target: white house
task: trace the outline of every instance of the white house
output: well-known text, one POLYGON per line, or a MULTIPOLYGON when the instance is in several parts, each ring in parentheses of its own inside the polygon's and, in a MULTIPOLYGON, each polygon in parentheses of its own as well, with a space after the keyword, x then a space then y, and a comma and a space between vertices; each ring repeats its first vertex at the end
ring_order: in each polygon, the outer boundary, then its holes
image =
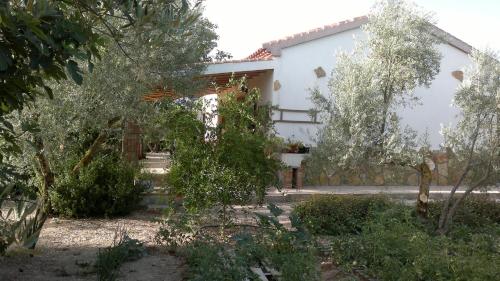
MULTIPOLYGON (((328 83, 336 63, 336 54, 339 50, 350 51, 354 46, 354 37, 361 37, 365 36, 363 31, 360 27, 368 21, 367 17, 360 17, 294 35, 283 39, 266 43, 258 50, 247 58, 243 59, 210 64, 204 74, 220 83, 225 82, 233 73, 237 77, 247 75, 250 87, 257 87, 261 89, 263 102, 273 104, 277 109, 272 112, 277 134, 285 139, 298 140, 309 146, 314 146, 314 140, 317 130, 321 125, 320 120, 309 114, 310 110, 313 106, 310 100, 311 89, 317 87, 323 92, 328 91, 328 83)), ((450 124, 454 119, 458 110, 451 105, 455 91, 460 81, 463 67, 469 63, 468 55, 473 47, 436 27, 435 31, 444 38, 444 42, 439 46, 442 56, 440 72, 435 79, 430 88, 419 88, 416 93, 421 99, 421 105, 411 109, 405 108, 400 114, 404 123, 408 124, 420 133, 428 132, 431 145, 436 148, 442 143, 441 126, 450 124)))

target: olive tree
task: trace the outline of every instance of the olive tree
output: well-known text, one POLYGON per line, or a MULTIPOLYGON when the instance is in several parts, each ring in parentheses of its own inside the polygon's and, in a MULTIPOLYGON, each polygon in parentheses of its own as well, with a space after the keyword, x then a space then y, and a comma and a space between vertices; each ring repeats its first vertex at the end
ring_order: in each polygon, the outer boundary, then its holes
MULTIPOLYGON (((12 114, 31 106, 40 97, 52 97, 53 91, 49 84, 54 81, 64 81, 70 77, 77 83, 81 83, 81 64, 91 65, 91 60, 99 56, 100 36, 94 28, 98 22, 105 23, 107 18, 114 16, 122 17, 129 27, 141 20, 146 13, 137 13, 146 3, 142 1, 132 5, 130 1, 105 0, 65 1, 41 0, 26 1, 22 0, 10 0, 0 2, 0 85, 0 157, 0 206, 6 200, 12 201, 12 197, 17 195, 15 185, 24 178, 19 169, 11 160, 23 157, 20 144, 26 132, 38 131, 31 120, 27 122, 12 122, 12 114), (19 124, 20 132, 16 130, 14 123, 19 124)), ((6 213, 2 213, 0 224, 0 240, 7 243, 0 243, 7 246, 17 240, 33 246, 47 214, 43 210, 44 201, 28 203, 22 199, 15 201, 17 207, 8 209, 6 213), (19 213, 14 223, 9 216, 15 212, 19 213)), ((45 178, 50 182, 50 173, 45 178)))
MULTIPOLYGON (((76 175, 79 169, 89 163, 102 146, 114 142, 108 138, 118 131, 127 120, 145 120, 148 115, 148 105, 142 101, 142 96, 158 88, 189 91, 192 78, 201 72, 204 66, 198 63, 208 60, 208 54, 215 45, 216 35, 213 30, 216 27, 201 16, 202 10, 198 2, 191 6, 187 0, 170 1, 98 1, 75 1, 79 5, 71 6, 72 1, 53 2, 73 12, 84 4, 81 13, 95 15, 84 18, 92 31, 96 41, 92 50, 96 52, 96 58, 82 55, 78 52, 72 58, 76 64, 86 64, 88 68, 66 68, 67 73, 73 78, 74 82, 62 78, 56 82, 50 77, 40 76, 35 79, 42 79, 44 88, 50 92, 50 96, 38 95, 24 106, 19 106, 17 111, 10 111, 8 115, 2 115, 2 120, 6 120, 11 132, 16 135, 15 144, 23 149, 23 158, 18 155, 10 155, 6 165, 13 176, 7 177, 2 183, 10 184, 15 176, 16 166, 32 166, 35 173, 40 176, 39 192, 45 209, 42 213, 45 217, 50 207, 47 194, 61 170, 53 168, 62 166, 68 157, 76 155, 82 157, 73 170, 76 175)), ((64 64, 59 69, 65 76, 64 64)), ((42 75, 34 70, 34 75, 42 75)), ((20 9, 29 9, 21 5, 20 9)))
MULTIPOLYGON (((55 168, 60 168, 68 158, 81 157, 73 169, 74 174, 91 162, 95 154, 107 143, 120 143, 108 137, 116 136, 128 121, 145 122, 151 112, 151 106, 143 101, 143 95, 158 89, 174 89, 179 92, 193 90, 193 77, 199 74, 204 66, 201 62, 207 60, 208 54, 215 46, 216 35, 213 30, 215 26, 201 16, 201 6, 182 6, 168 10, 162 2, 156 6, 148 6, 158 9, 157 13, 150 13, 147 22, 121 30, 120 37, 116 38, 104 33, 101 36, 101 45, 99 49, 100 60, 92 60, 88 62, 90 68, 77 71, 81 78, 80 83, 65 81, 54 83, 46 82, 52 90, 52 97, 40 97, 18 114, 11 114, 8 120, 15 124, 18 134, 22 136, 24 153, 33 157, 23 157, 21 161, 28 162, 34 159, 33 167, 41 179, 40 194, 46 198, 48 191, 55 181, 55 168), (26 124, 35 129, 23 134, 26 124), (166 11, 177 12, 172 15, 166 11)), ((97 28, 101 27, 118 28, 127 21, 113 18, 105 23, 98 24, 97 28)), ((171 3, 180 3, 183 1, 175 1, 171 3)))
POLYGON ((464 73, 464 79, 455 96, 454 102, 461 110, 458 125, 445 129, 446 145, 463 168, 447 199, 444 203, 439 221, 438 232, 444 234, 448 232, 452 222, 453 216, 463 200, 475 190, 498 184, 500 180, 500 68, 499 57, 497 52, 488 51, 474 51, 471 56, 472 64, 464 73), (456 193, 459 187, 465 187, 464 195, 458 196, 456 193))
MULTIPOLYGON (((3 85, 0 91, 0 161, 1 176, 5 181, 15 176, 9 164, 1 160, 6 157, 16 153, 21 154, 19 132, 14 132, 14 127, 8 115, 14 111, 21 110, 41 97, 46 97, 50 99, 54 96, 54 87, 58 83, 68 84, 67 78, 71 77, 77 85, 81 85, 86 71, 81 65, 88 66, 88 73, 93 71, 95 63, 113 42, 123 56, 134 61, 133 67, 145 60, 133 59, 132 54, 141 42, 150 42, 149 46, 160 46, 159 42, 169 35, 178 46, 161 46, 165 49, 184 50, 180 46, 198 47, 200 45, 187 43, 179 38, 193 38, 187 35, 192 30, 192 26, 200 17, 200 1, 191 4, 189 0, 155 1, 109 0, 99 1, 95 0, 71 1, 36 0, 32 1, 12 0, 1 2, 0 8, 0 81, 3 85), (131 38, 135 40, 133 45, 131 38)), ((36 108, 30 108, 32 113, 31 117, 38 117, 39 113, 36 108)), ((28 131, 34 128, 23 122, 21 128, 28 131)))
POLYGON ((382 171, 385 165, 409 166, 418 170, 421 175, 420 182, 419 210, 425 215, 430 181, 430 170, 424 160, 426 154, 418 152, 417 133, 409 127, 402 127, 397 111, 403 108, 416 106, 419 100, 414 91, 419 87, 428 87, 439 71, 441 55, 436 46, 440 41, 433 31, 433 18, 416 7, 400 0, 386 0, 376 4, 370 14, 368 22, 362 28, 366 34, 366 39, 357 39, 355 48, 351 53, 343 52, 337 56, 337 61, 329 86, 330 91, 326 96, 316 90, 313 94, 313 101, 321 112, 325 125, 319 132, 317 150, 312 153, 313 163, 317 158, 320 163, 325 163, 332 172, 344 169, 357 169, 368 166, 380 166, 382 171))
POLYGON ((217 36, 214 31, 215 26, 200 16, 200 9, 194 9, 188 12, 197 15, 197 20, 189 23, 185 22, 183 28, 178 30, 172 26, 167 26, 163 20, 159 26, 154 27, 131 29, 122 40, 122 48, 110 41, 103 53, 101 61, 96 62, 92 72, 85 73, 83 83, 80 87, 70 82, 55 85, 55 99, 46 99, 38 103, 43 112, 40 117, 40 126, 45 129, 40 134, 46 140, 58 140, 51 143, 46 141, 46 146, 52 146, 50 151, 57 154, 61 145, 71 152, 71 146, 79 132, 91 130, 97 132, 91 145, 87 147, 80 160, 73 170, 75 173, 91 161, 93 156, 106 141, 112 130, 123 129, 126 122, 135 122, 146 127, 153 113, 151 104, 144 101, 144 95, 156 91, 175 90, 176 93, 187 94, 196 90, 198 85, 193 80, 204 68, 203 62, 214 47, 217 36), (123 54, 123 49, 127 54, 123 54))

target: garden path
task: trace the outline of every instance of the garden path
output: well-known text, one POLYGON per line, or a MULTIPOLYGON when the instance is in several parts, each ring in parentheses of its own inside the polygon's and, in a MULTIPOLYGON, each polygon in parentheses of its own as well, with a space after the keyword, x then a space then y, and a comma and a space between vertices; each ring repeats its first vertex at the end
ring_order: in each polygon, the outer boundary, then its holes
POLYGON ((131 238, 137 239, 144 243, 148 254, 139 260, 123 264, 120 269, 120 280, 131 281, 157 281, 173 281, 182 280, 185 268, 182 260, 169 254, 155 245, 154 237, 160 225, 151 221, 151 213, 138 212, 124 218, 110 219, 87 219, 75 220, 51 218, 47 220, 41 233, 40 239, 36 249, 32 251, 17 249, 12 252, 6 257, 0 259, 0 280, 17 281, 25 281, 98 280, 93 266, 98 250, 107 247, 112 244, 115 231, 120 227, 124 227, 131 238))

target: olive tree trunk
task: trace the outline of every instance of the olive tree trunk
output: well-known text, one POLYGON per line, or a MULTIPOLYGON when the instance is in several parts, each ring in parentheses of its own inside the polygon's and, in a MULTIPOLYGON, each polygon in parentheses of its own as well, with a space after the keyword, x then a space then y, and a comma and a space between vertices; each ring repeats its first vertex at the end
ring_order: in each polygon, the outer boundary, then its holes
POLYGON ((45 154, 45 146, 43 141, 41 137, 35 136, 34 142, 36 147, 35 160, 38 166, 39 173, 42 179, 42 182, 39 191, 42 197, 42 201, 44 206, 44 213, 46 213, 50 210, 49 189, 53 186, 55 179, 48 160, 45 154))
POLYGON ((108 121, 107 127, 103 129, 87 151, 86 151, 84 155, 80 160, 75 166, 72 171, 75 175, 79 173, 80 169, 86 166, 90 163, 101 147, 105 143, 108 138, 109 134, 109 130, 119 123, 123 119, 120 117, 116 117, 108 121))
POLYGON ((466 168, 460 178, 451 191, 450 194, 444 204, 441 213, 438 225, 437 233, 443 235, 447 234, 449 232, 452 222, 453 217, 461 203, 476 189, 480 186, 484 184, 486 180, 490 177, 491 173, 491 165, 486 171, 483 177, 473 184, 468 187, 464 193, 464 194, 454 201, 454 196, 456 192, 461 185, 470 170, 469 166, 466 168))
POLYGON ((432 172, 427 163, 424 162, 418 165, 417 169, 420 174, 419 186, 419 190, 416 207, 417 213, 421 218, 427 218, 429 213, 428 208, 429 196, 430 188, 430 184, 432 180, 432 172))

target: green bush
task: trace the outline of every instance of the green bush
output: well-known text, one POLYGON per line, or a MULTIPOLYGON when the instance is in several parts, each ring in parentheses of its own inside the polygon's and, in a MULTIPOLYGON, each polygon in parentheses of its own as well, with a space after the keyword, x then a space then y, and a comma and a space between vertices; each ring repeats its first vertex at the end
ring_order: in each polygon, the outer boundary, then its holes
POLYGON ((425 227, 415 218, 412 207, 396 206, 388 210, 377 214, 372 220, 365 223, 360 233, 356 235, 345 235, 334 237, 332 243, 334 260, 348 269, 357 268, 365 270, 368 275, 373 276, 380 280, 430 280, 434 281, 443 280, 496 280, 500 275, 498 247, 500 241, 497 228, 497 233, 473 233, 466 239, 454 239, 444 236, 435 236, 425 231, 425 227))
POLYGON ((392 203, 381 197, 321 196, 300 204, 296 208, 294 212, 303 219, 304 223, 313 233, 330 235, 332 256, 333 260, 347 270, 355 269, 379 280, 492 280, 497 280, 500 275, 500 252, 500 204, 482 197, 472 197, 464 201, 454 217, 454 226, 448 236, 436 235, 436 228, 443 202, 430 203, 430 217, 428 221, 423 221, 417 218, 414 207, 392 203))
MULTIPOLYGON (((188 242, 187 247, 181 249, 186 255, 186 259, 189 266, 189 280, 217 281, 222 280, 261 280, 250 271, 252 267, 260 268, 264 270, 271 269, 279 274, 274 275, 271 280, 296 281, 308 280, 312 281, 319 280, 319 272, 318 261, 314 244, 307 232, 295 216, 290 217, 294 229, 290 230, 280 223, 278 217, 284 211, 273 205, 269 205, 270 215, 256 214, 258 223, 255 228, 247 229, 233 229, 231 239, 219 239, 212 237, 209 233, 193 237, 192 242, 188 242)), ((161 235, 166 243, 172 240, 167 232, 167 236, 161 235)))
POLYGON ((314 196, 311 200, 301 203, 295 207, 294 211, 307 228, 314 234, 329 235, 338 235, 348 233, 358 233, 361 229, 362 225, 376 212, 388 208, 390 204, 387 198, 379 196, 368 197, 362 196, 314 196))
MULTIPOLYGON (((489 198, 486 196, 470 196, 465 200, 463 201, 453 217, 453 224, 459 226, 465 226, 473 228, 481 227, 493 224, 493 223, 500 224, 500 205, 493 199, 489 198)), ((444 201, 436 201, 430 203, 429 206, 431 221, 436 227, 437 225, 444 201)))
POLYGON ((212 241, 211 242, 203 241, 195 241, 193 244, 189 245, 186 252, 187 261, 189 265, 189 280, 194 281, 222 281, 245 280, 259 280, 251 271, 242 256, 236 255, 224 244, 212 241))
MULTIPOLYGON (((267 188, 278 184, 277 172, 281 169, 281 163, 273 152, 274 143, 275 139, 270 135, 272 124, 269 114, 269 105, 257 105, 260 98, 260 92, 256 89, 252 89, 247 92, 233 91, 225 94, 218 101, 217 112, 212 114, 205 113, 205 120, 221 120, 214 126, 199 118, 199 110, 205 110, 202 103, 198 102, 191 106, 175 103, 163 102, 162 107, 163 122, 168 129, 165 139, 174 145, 171 168, 166 179, 170 194, 183 195, 183 205, 191 212, 198 212, 216 207, 228 210, 230 205, 241 205, 248 204, 254 197, 262 202, 267 188)), ((247 88, 246 83, 244 79, 240 81, 232 81, 227 86, 231 88, 247 88)), ((224 218, 227 212, 223 212, 224 218)))
POLYGON ((123 215, 130 213, 138 205, 143 187, 134 184, 134 177, 136 173, 136 168, 125 162, 116 154, 100 156, 93 160, 89 165, 84 168, 75 176, 69 171, 57 179, 55 186, 50 195, 53 210, 56 214, 67 217, 95 217, 123 215))
POLYGON ((390 208, 373 213, 369 220, 362 223, 360 232, 356 234, 348 233, 332 237, 332 256, 334 260, 348 270, 355 268, 365 271, 367 275, 372 276, 380 280, 495 280, 500 276, 500 269, 498 265, 500 261, 499 249, 500 241, 500 227, 496 224, 483 227, 481 231, 473 232, 471 228, 463 224, 457 224, 456 230, 461 235, 440 236, 429 230, 425 222, 418 219, 415 214, 413 207, 393 204, 390 208))

